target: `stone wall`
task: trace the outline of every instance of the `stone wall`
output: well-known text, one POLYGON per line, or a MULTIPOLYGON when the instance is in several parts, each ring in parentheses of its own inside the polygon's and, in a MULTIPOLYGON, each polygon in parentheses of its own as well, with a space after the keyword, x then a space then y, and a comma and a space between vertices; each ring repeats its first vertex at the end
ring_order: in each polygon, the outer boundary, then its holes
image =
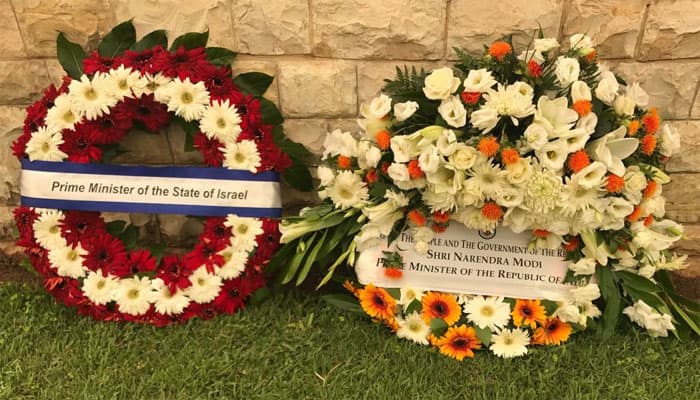
MULTIPOLYGON (((25 106, 37 98, 44 87, 60 78, 61 70, 55 58, 55 32, 64 31, 70 39, 90 47, 115 24, 132 17, 139 36, 160 27, 169 30, 171 38, 183 32, 210 29, 211 44, 230 48, 241 53, 233 67, 241 71, 259 70, 277 76, 267 95, 282 108, 287 133, 317 153, 327 130, 337 127, 353 128, 360 103, 376 95, 385 77, 392 77, 395 64, 430 67, 454 60, 453 46, 475 51, 505 33, 514 33, 516 42, 525 42, 540 24, 547 35, 563 39, 574 32, 587 32, 596 40, 599 57, 628 80, 638 80, 651 96, 652 102, 682 133, 683 150, 669 165, 674 180, 666 189, 669 216, 687 225, 688 239, 679 246, 691 255, 692 263, 700 266, 700 200, 700 100, 697 95, 700 84, 700 0, 516 0, 499 2, 456 0, 273 0, 199 0, 0 0, 0 36, 4 40, 0 57, 0 233, 0 237, 9 241, 11 211, 18 199, 17 162, 10 156, 9 145, 19 132, 25 106)), ((180 153, 180 135, 139 138, 173 150, 157 156, 160 162, 187 162, 192 156, 180 153)), ((171 220, 160 228, 175 236, 187 228, 171 220)), ((285 195, 288 207, 313 199, 290 192, 285 195)), ((131 161, 143 158, 136 147, 131 161)), ((134 222, 145 220, 134 216, 134 222)))

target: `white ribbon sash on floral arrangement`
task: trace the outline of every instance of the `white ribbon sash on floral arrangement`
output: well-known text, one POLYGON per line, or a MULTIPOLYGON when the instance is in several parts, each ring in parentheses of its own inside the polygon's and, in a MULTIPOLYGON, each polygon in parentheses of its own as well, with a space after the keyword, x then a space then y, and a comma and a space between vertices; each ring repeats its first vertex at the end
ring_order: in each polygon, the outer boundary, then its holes
POLYGON ((202 216, 223 216, 234 214, 243 217, 281 217, 281 205, 279 175, 271 171, 254 174, 247 171, 216 168, 174 166, 162 167, 132 166, 35 161, 22 160, 21 189, 22 205, 33 207, 90 211, 99 211, 184 214, 202 216))
POLYGON ((566 300, 572 285, 563 283, 567 270, 568 262, 564 260, 565 252, 561 249, 528 248, 532 235, 528 233, 517 234, 506 228, 499 228, 497 232, 487 233, 470 229, 461 224, 451 224, 446 231, 436 236, 429 244, 428 250, 424 255, 413 250, 412 239, 408 232, 403 232, 389 250, 386 246, 373 247, 362 252, 354 266, 360 283, 390 288, 413 287, 428 290, 530 299, 566 300), (388 277, 384 272, 384 251, 399 250, 403 259, 402 274, 400 278, 388 277))

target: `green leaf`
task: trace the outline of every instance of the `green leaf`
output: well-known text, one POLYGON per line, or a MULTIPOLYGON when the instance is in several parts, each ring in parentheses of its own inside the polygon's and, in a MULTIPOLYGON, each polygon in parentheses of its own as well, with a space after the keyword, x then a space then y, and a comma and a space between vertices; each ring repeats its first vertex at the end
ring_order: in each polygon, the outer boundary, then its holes
POLYGON ((251 305, 255 305, 260 304, 272 296, 272 291, 267 287, 262 287, 251 294, 249 298, 249 302, 251 305))
POLYGON ((57 41, 57 57, 65 72, 71 77, 78 80, 83 74, 83 60, 87 57, 86 53, 81 46, 68 40, 62 32, 58 34, 57 41))
POLYGON ((623 281, 623 286, 627 287, 631 287, 642 292, 657 293, 662 291, 662 288, 659 287, 650 280, 642 276, 633 273, 628 271, 618 271, 613 273, 623 281))
POLYGON ((236 55, 236 53, 228 49, 220 47, 206 47, 205 51, 207 55, 207 60, 211 63, 215 65, 224 66, 230 66, 232 63, 236 55))
POLYGON ((124 231, 124 227, 125 228, 127 223, 125 221, 121 220, 116 220, 110 222, 106 224, 106 230, 109 234, 113 236, 118 237, 119 234, 124 231))
POLYGON ((184 151, 186 152, 190 152, 195 150, 193 142, 194 142, 194 137, 199 131, 199 126, 198 121, 187 121, 182 118, 178 117, 174 120, 182 127, 185 134, 184 151))
POLYGON ((186 33, 176 38, 173 42, 170 48, 170 51, 177 51, 180 47, 184 47, 187 50, 189 50, 202 47, 206 47, 208 41, 209 35, 209 30, 201 33, 195 32, 186 33))
POLYGON ((138 237, 138 229, 135 225, 130 225, 125 228, 123 232, 117 236, 123 243, 126 249, 131 249, 135 248, 137 243, 138 237))
POLYGON ((103 57, 113 58, 121 54, 136 43, 136 32, 133 24, 131 20, 122 23, 116 26, 103 38, 98 47, 99 54, 103 57))
POLYGON ((159 45, 166 49, 167 49, 167 34, 165 30, 156 30, 149 33, 142 38, 137 42, 131 46, 131 50, 136 51, 142 51, 153 48, 159 45))
MULTIPOLYGON (((292 258, 287 267, 286 272, 281 282, 282 284, 286 284, 290 282, 293 278, 298 270, 306 254, 305 252, 297 252, 292 258)), ((312 235, 312 239, 310 239, 312 242, 314 237, 312 235)))
POLYGON ((258 96, 262 96, 269 87, 274 79, 272 76, 259 72, 251 72, 247 73, 243 73, 237 76, 234 80, 234 82, 243 93, 258 96))
POLYGON ((446 322, 442 319, 438 318, 433 318, 431 321, 430 325, 432 333, 437 337, 440 337, 444 335, 448 328, 448 326, 446 322))
POLYGON ((385 289, 394 299, 399 300, 401 297, 400 289, 396 288, 385 288, 385 289))
POLYGON ((670 298, 670 303, 672 307, 675 314, 680 317, 680 318, 685 324, 689 328, 697 335, 700 336, 700 327, 697 322, 697 321, 692 318, 685 312, 681 306, 671 299, 670 298))
POLYGON ((482 328, 477 325, 474 325, 474 329, 475 331, 477 336, 482 343, 484 347, 488 347, 491 342, 492 333, 491 332, 488 328, 482 328))
POLYGON ((602 318, 601 331, 602 338, 609 338, 613 335, 618 322, 621 309, 621 303, 622 297, 616 284, 614 276, 611 269, 606 267, 598 267, 596 272, 602 296, 606 303, 602 318))
POLYGON ((408 305, 405 310, 405 314, 407 315, 411 314, 415 312, 419 312, 422 310, 422 306, 421 302, 415 299, 408 305))
POLYGON ((297 286, 301 285, 306 278, 312 266, 317 260, 317 256, 319 251, 323 245, 329 230, 325 230, 320 238, 313 247, 310 252, 306 259, 305 263, 297 277, 296 284, 297 286))
POLYGON ((332 305, 344 310, 359 313, 364 314, 364 312, 360 306, 355 298, 349 295, 345 294, 331 294, 327 295, 321 296, 321 299, 332 305))
POLYGON ((557 303, 553 301, 549 300, 541 300, 541 303, 545 308, 547 315, 552 315, 558 308, 559 307, 557 303))
POLYGON ((166 247, 166 243, 162 242, 164 243, 158 243, 148 247, 148 249, 151 253, 156 259, 158 264, 160 261, 165 252, 166 247))
POLYGON ((285 183, 298 190, 307 192, 313 190, 313 181, 309 171, 304 165, 298 162, 293 162, 292 166, 287 169, 282 173, 282 177, 285 183))
POLYGON ((260 109, 262 116, 264 122, 269 125, 277 125, 281 124, 284 120, 280 112, 275 104, 269 100, 263 98, 259 98, 260 104, 260 109))

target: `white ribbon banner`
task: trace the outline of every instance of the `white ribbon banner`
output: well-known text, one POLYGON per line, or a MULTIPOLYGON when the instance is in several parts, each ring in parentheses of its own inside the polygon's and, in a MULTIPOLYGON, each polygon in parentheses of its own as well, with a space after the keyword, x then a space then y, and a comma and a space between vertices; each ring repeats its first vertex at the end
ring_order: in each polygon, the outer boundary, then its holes
POLYGON ((501 228, 496 232, 487 234, 466 228, 463 224, 452 223, 444 233, 439 234, 430 242, 428 253, 423 255, 412 250, 412 239, 407 232, 402 233, 389 250, 386 245, 373 248, 361 252, 355 266, 357 276, 360 283, 389 288, 411 287, 427 290, 529 299, 565 300, 573 285, 563 283, 567 270, 563 249, 528 249, 531 233, 516 234, 506 228, 501 228), (384 275, 383 252, 398 249, 403 258, 402 277, 397 279, 384 275))
POLYGON ((279 217, 281 213, 280 187, 277 174, 269 172, 254 174, 247 171, 229 170, 221 168, 181 167, 156 167, 44 162, 30 162, 25 160, 22 164, 21 187, 22 204, 27 206, 70 210, 165 213, 207 216, 221 216, 229 214, 252 217, 279 217))

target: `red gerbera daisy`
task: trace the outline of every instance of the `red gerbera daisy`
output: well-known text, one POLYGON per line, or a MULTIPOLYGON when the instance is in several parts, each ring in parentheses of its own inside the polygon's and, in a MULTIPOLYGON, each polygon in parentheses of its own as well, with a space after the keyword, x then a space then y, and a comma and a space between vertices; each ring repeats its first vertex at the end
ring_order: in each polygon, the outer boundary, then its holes
POLYGON ((180 289, 185 289, 191 285, 191 281, 188 279, 193 272, 193 269, 188 267, 188 265, 176 255, 170 255, 163 258, 161 264, 161 268, 156 272, 156 277, 162 279, 165 284, 172 293, 180 289))
POLYGON ((127 261, 127 255, 122 242, 108 234, 102 234, 93 236, 83 240, 83 246, 88 252, 84 259, 84 265, 89 269, 93 271, 100 269, 105 276, 111 268, 123 264, 127 261))
POLYGON ((183 260, 186 264, 191 265, 195 268, 194 266, 204 266, 209 273, 214 274, 215 272, 215 266, 220 266, 224 264, 225 260, 222 254, 217 254, 225 248, 229 241, 229 239, 214 240, 204 237, 200 237, 200 241, 195 245, 194 249, 184 256, 183 260))
POLYGON ((90 75, 99 72, 106 73, 111 69, 119 65, 113 58, 103 57, 96 51, 92 51, 90 55, 83 60, 83 69, 86 74, 90 75))
MULTIPOLYGON (((182 79, 189 78, 191 82, 195 83, 201 80, 200 76, 203 75, 201 70, 206 65, 210 65, 206 60, 206 53, 203 47, 188 50, 181 46, 174 52, 160 52, 153 57, 152 64, 154 70, 161 71, 164 76, 171 77, 178 77, 182 79)), ((206 71, 211 73, 211 70, 206 71)))
POLYGON ((243 97, 238 93, 233 92, 237 92, 237 88, 232 79, 231 80, 232 73, 229 66, 223 66, 214 69, 210 75, 203 81, 210 95, 211 101, 213 102, 217 100, 222 101, 228 99, 230 103, 233 103, 233 99, 243 97))
POLYGON ((98 140, 96 132, 92 129, 84 124, 78 124, 74 130, 65 130, 63 135, 64 143, 59 146, 60 150, 68 154, 68 160, 77 163, 88 163, 92 160, 99 161, 102 157, 102 149, 97 146, 98 140))
POLYGON ((274 219, 264 218, 262 221, 262 225, 263 233, 256 237, 257 246, 256 251, 256 255, 266 260, 272 257, 272 255, 276 252, 280 245, 279 242, 281 236, 278 225, 279 225, 278 221, 274 219))
POLYGON ((65 238, 69 245, 74 246, 80 243, 81 240, 87 240, 96 236, 105 229, 105 224, 99 212, 66 211, 60 224, 62 232, 62 236, 65 238))
POLYGON ((142 72, 142 74, 154 72, 152 71, 151 66, 154 56, 164 49, 161 46, 136 52, 127 49, 119 61, 125 66, 142 72))
POLYGON ((20 238, 33 238, 33 224, 39 216, 33 209, 25 206, 21 206, 16 208, 13 212, 14 217, 19 233, 20 238))
POLYGON ((193 142, 193 146, 201 152, 204 161, 208 166, 219 167, 222 165, 224 154, 219 150, 224 146, 221 142, 214 138, 209 138, 199 131, 194 137, 193 142))
POLYGON ((139 250, 131 251, 128 255, 127 260, 123 263, 112 266, 109 271, 112 274, 118 277, 123 278, 139 273, 154 271, 157 266, 157 261, 148 250, 141 249, 139 250))
POLYGON ((94 131, 95 140, 97 144, 107 144, 116 143, 122 140, 132 126, 133 119, 118 110, 125 108, 124 102, 120 102, 112 112, 94 120, 86 121, 83 123, 85 128, 94 131))
POLYGON ((166 105, 155 101, 153 94, 143 95, 140 99, 128 98, 124 99, 124 106, 114 111, 120 114, 120 118, 128 118, 142 123, 149 132, 157 132, 169 124, 170 117, 166 105))

